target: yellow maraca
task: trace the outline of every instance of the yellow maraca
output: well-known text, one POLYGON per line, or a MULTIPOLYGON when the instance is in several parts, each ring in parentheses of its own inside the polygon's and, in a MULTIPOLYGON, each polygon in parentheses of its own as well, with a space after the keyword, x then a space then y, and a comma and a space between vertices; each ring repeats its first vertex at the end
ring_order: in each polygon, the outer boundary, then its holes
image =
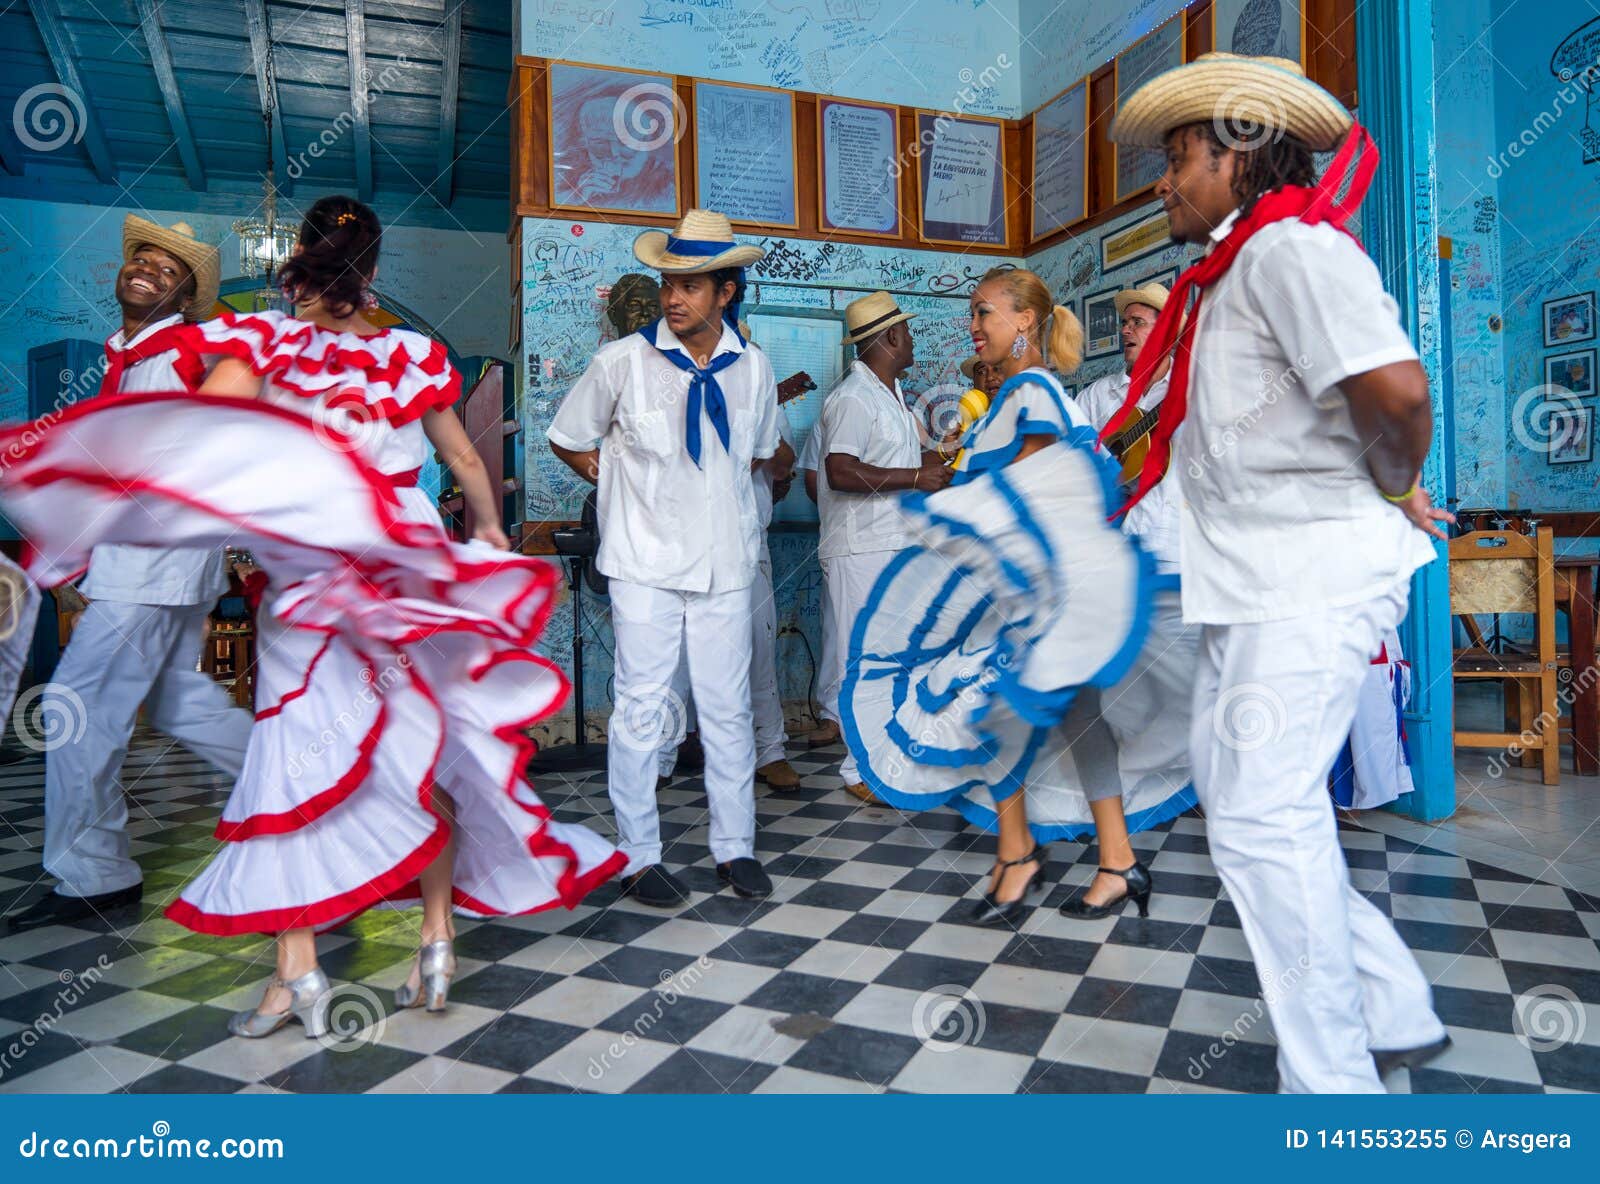
MULTIPOLYGON (((987 412, 989 405, 988 395, 979 388, 971 388, 962 395, 958 403, 959 426, 963 436, 987 412)), ((960 470, 965 449, 960 449, 950 463, 952 467, 960 470)))

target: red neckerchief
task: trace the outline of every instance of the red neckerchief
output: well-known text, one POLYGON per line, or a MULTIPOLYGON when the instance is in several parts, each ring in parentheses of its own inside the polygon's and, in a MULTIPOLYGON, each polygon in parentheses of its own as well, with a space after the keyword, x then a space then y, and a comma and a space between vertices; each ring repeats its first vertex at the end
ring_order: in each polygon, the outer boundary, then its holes
POLYGON ((118 348, 111 345, 114 338, 108 338, 105 347, 107 366, 99 391, 101 395, 120 393, 120 385, 125 371, 130 366, 173 350, 179 351, 173 366, 190 394, 197 390, 205 378, 205 364, 193 349, 188 326, 181 320, 140 339, 134 344, 118 348))
POLYGON ((1204 290, 1226 273, 1250 237, 1269 224, 1294 218, 1311 225, 1327 222, 1348 234, 1345 223, 1363 199, 1378 163, 1378 150, 1365 128, 1356 122, 1321 180, 1312 187, 1287 186, 1260 196, 1248 215, 1238 220, 1212 250, 1179 276, 1134 366, 1129 391, 1121 408, 1112 416, 1098 438, 1103 443, 1138 414, 1138 403, 1151 385, 1161 361, 1171 354, 1174 366, 1135 491, 1113 518, 1134 506, 1161 478, 1167 469, 1172 437, 1185 416, 1194 339, 1204 290), (1190 294, 1196 293, 1193 311, 1184 317, 1190 294), (1350 182, 1342 200, 1338 196, 1348 175, 1350 182))

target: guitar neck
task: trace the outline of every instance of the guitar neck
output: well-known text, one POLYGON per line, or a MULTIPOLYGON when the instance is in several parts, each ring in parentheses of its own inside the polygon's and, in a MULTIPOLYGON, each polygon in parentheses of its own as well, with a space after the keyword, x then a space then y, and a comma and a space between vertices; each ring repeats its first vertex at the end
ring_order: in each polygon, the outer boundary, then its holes
POLYGON ((1157 423, 1159 416, 1159 405, 1143 413, 1140 418, 1121 430, 1107 442, 1107 447, 1115 454, 1119 453, 1128 446, 1150 432, 1157 423))

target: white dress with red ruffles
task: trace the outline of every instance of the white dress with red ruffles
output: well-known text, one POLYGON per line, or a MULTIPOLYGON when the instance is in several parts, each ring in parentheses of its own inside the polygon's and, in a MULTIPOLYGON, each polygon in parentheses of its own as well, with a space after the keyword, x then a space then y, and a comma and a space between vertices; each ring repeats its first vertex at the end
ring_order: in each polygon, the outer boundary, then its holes
POLYGON ((167 393, 104 397, 76 406, 48 430, 0 432, 0 443, 20 457, 0 477, 0 505, 29 541, 28 570, 45 587, 75 575, 97 542, 248 547, 270 576, 257 619, 256 720, 243 768, 216 828, 217 856, 166 911, 169 917, 201 933, 230 934, 332 926, 375 904, 416 899, 416 878, 447 842, 451 826, 432 809, 435 784, 453 797, 457 832, 453 894, 458 910, 471 915, 522 914, 577 901, 625 865, 610 843, 585 827, 555 822, 523 773, 533 746, 523 730, 560 706, 569 690, 560 669, 532 652, 557 595, 557 573, 542 561, 450 540, 415 476, 427 452, 421 416, 456 401, 461 385, 443 346, 413 332, 392 329, 370 336, 331 332, 277 313, 226 316, 194 327, 199 352, 240 357, 267 380, 261 400, 167 393))

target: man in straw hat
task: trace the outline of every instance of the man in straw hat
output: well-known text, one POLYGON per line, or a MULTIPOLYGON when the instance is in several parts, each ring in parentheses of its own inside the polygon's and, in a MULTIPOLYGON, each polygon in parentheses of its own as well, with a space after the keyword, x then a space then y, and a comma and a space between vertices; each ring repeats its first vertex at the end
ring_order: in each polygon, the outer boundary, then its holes
MULTIPOLYGON (((59 881, 54 891, 9 920, 12 931, 80 920, 137 903, 142 895, 142 871, 130 856, 120 771, 139 708, 145 704, 147 722, 231 776, 239 773, 252 721, 249 713, 233 706, 219 684, 196 669, 210 609, 227 587, 222 552, 205 548, 96 547, 81 590, 89 600, 47 691, 44 710, 84 725, 72 728, 65 743, 49 752, 46 764, 44 868, 59 881)), ((168 228, 130 213, 123 223, 123 265, 116 277, 115 294, 122 311, 122 327, 105 343, 108 365, 101 394, 198 389, 205 366, 178 332, 183 321, 207 317, 217 299, 219 254, 182 222, 168 228)))
MULTIPOLYGON (((949 484, 952 474, 936 451, 924 451, 916 417, 906 405, 898 379, 915 360, 909 322, 916 314, 902 312, 891 294, 879 290, 847 305, 844 343, 856 346, 856 359, 826 397, 816 431, 821 432, 818 488, 820 523, 819 555, 833 616, 835 668, 828 670, 825 697, 835 703, 844 677, 852 626, 880 573, 912 540, 893 495, 910 490, 935 491, 949 484)), ((877 802, 859 774, 854 754, 847 753, 840 770, 847 791, 863 801, 877 802)))
POLYGON ((1341 104, 1288 61, 1215 53, 1150 80, 1123 105, 1111 130, 1114 141, 1166 150, 1167 170, 1156 186, 1176 240, 1205 246, 1203 257, 1180 277, 1135 366, 1130 392, 1109 433, 1133 417, 1170 351, 1178 351, 1136 498, 1151 488, 1165 468, 1177 423, 1188 413, 1172 464, 1181 483, 1182 607, 1185 620, 1203 625, 1190 752, 1213 860, 1239 915, 1270 1004, 1284 1090, 1375 1093, 1390 1066, 1420 1064, 1448 1046, 1423 973, 1387 919, 1351 886, 1327 796, 1327 774, 1350 729, 1369 659, 1406 610, 1408 578, 1435 555, 1428 536, 1444 536, 1419 475, 1432 435, 1427 379, 1376 268, 1344 226, 1369 185, 1377 150, 1341 104), (1324 178, 1315 177, 1313 152, 1339 150, 1324 178))
POLYGON ((748 348, 737 327, 746 266, 764 256, 762 249, 737 244, 725 215, 691 209, 673 233, 646 231, 635 240, 635 257, 661 274, 660 319, 600 349, 567 395, 547 432, 554 453, 585 479, 597 482, 601 543, 596 566, 610 581, 615 648, 615 701, 609 729, 608 780, 622 850, 630 859, 624 885, 641 903, 671 908, 687 898, 686 886, 665 867, 656 798, 658 752, 681 738, 686 706, 669 688, 684 646, 705 756, 704 778, 710 810, 710 847, 721 879, 743 897, 765 897, 772 884, 754 856, 754 740, 750 699, 751 593, 760 558, 759 516, 751 469, 778 451, 776 383, 763 351, 748 348))

